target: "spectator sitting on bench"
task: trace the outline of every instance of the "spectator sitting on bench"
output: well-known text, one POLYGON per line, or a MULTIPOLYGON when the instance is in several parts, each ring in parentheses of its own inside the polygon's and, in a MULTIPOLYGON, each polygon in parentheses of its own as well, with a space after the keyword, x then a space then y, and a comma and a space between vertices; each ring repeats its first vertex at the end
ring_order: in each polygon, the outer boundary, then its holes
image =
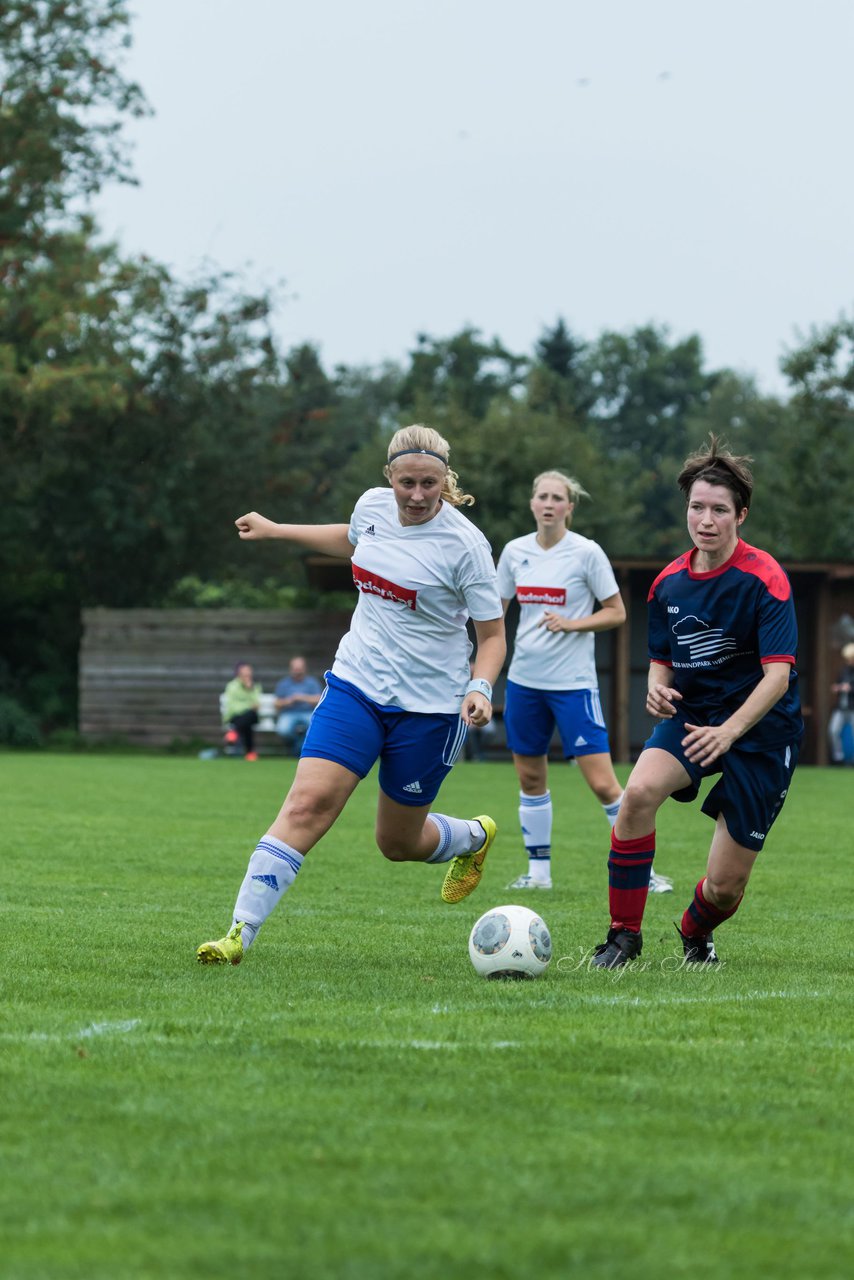
POLYGON ((249 761, 257 760, 254 744, 253 726, 258 723, 261 696, 263 691, 261 685, 255 683, 252 665, 242 661, 236 664, 234 678, 226 685, 223 721, 226 727, 225 740, 228 748, 240 742, 245 759, 249 761))
POLYGON ((294 656, 289 663, 289 675, 281 679, 275 687, 275 708, 278 713, 276 731, 291 754, 298 756, 313 711, 322 696, 322 687, 315 677, 308 675, 305 659, 301 656, 294 656))

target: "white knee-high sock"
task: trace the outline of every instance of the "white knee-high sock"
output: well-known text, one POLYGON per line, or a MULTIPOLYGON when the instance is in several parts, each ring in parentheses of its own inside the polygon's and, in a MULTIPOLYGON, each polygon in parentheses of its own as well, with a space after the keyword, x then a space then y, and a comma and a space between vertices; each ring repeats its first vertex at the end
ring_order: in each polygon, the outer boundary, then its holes
POLYGON ((484 843, 485 835, 480 824, 473 820, 466 820, 431 812, 428 819, 438 830, 439 842, 435 851, 426 859, 427 863, 440 863, 450 861, 453 857, 475 851, 484 843))
POLYGON ((541 796, 530 796, 520 792, 519 817, 523 840, 529 859, 529 873, 534 880, 540 883, 550 882, 551 876, 551 847, 553 812, 550 792, 548 791, 541 796))
POLYGON ((258 930, 293 883, 305 857, 287 844, 268 834, 261 839, 251 857, 235 903, 233 919, 235 924, 241 921, 246 924, 241 937, 245 950, 250 946, 258 930))
POLYGON ((614 828, 624 793, 621 792, 617 799, 607 804, 603 804, 602 807, 606 817, 612 829, 614 828))

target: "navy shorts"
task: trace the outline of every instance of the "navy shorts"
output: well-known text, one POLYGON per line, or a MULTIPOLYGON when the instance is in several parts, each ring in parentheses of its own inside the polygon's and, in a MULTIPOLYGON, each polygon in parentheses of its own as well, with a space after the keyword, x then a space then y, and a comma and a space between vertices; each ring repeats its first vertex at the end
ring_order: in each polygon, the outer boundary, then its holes
POLYGON ((722 814, 730 835, 739 845, 760 852, 768 833, 783 806, 798 759, 800 742, 796 740, 784 746, 767 748, 757 751, 740 750, 737 742, 710 766, 704 768, 686 758, 681 743, 687 732, 684 722, 676 716, 659 723, 643 747, 665 750, 679 761, 692 779, 689 786, 672 794, 678 802, 691 802, 697 797, 702 780, 719 773, 721 777, 708 793, 701 807, 705 814, 715 820, 722 814))
POLYGON ((536 689, 520 685, 508 680, 506 685, 504 719, 508 747, 515 754, 530 756, 546 756, 556 725, 559 732, 565 758, 609 752, 609 742, 597 689, 561 691, 536 689))
POLYGON ((458 757, 466 739, 466 726, 458 713, 416 713, 374 703, 354 685, 326 672, 327 687, 313 714, 303 742, 301 758, 313 757, 332 760, 364 779, 379 758, 379 784, 383 792, 398 803, 413 806, 428 806, 435 798, 444 779, 458 757))

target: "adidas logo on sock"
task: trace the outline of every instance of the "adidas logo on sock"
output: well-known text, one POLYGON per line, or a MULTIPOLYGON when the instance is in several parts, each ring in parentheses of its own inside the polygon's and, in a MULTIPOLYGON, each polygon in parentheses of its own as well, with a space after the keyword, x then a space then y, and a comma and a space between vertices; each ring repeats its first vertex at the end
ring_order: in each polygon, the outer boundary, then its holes
POLYGON ((421 787, 419 781, 416 781, 403 786, 404 791, 414 794, 421 794, 421 787))
POLYGON ((256 874, 251 877, 253 881, 259 882, 261 884, 278 892, 279 887, 277 879, 274 875, 264 875, 256 874))

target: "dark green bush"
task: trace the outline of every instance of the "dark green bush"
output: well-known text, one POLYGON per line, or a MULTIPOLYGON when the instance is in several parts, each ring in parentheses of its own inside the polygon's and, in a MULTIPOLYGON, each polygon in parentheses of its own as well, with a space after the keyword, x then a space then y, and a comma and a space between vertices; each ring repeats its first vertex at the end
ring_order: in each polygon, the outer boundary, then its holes
POLYGON ((0 694, 0 744, 16 747, 41 747, 43 743, 41 731, 37 721, 17 700, 7 695, 0 694))

